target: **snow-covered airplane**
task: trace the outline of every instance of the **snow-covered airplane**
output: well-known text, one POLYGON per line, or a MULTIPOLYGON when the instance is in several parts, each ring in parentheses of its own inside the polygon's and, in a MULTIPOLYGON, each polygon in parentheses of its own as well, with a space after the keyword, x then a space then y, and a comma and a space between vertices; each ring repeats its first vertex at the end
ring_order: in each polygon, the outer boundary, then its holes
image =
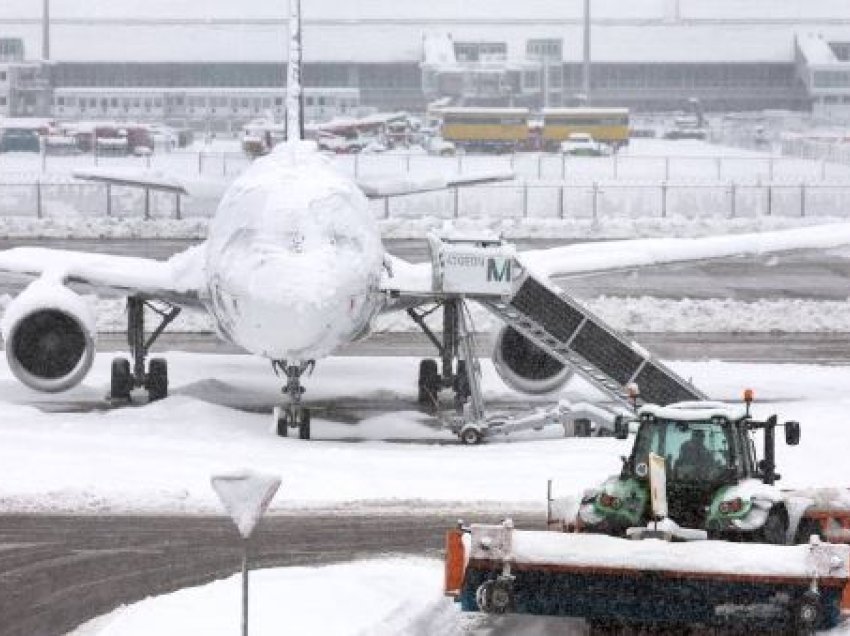
MULTIPOLYGON (((212 315, 220 336, 248 352, 271 360, 275 372, 286 375, 284 408, 278 426, 279 433, 297 425, 302 438, 310 437, 310 411, 301 405, 302 375, 318 360, 334 353, 339 347, 369 333, 371 321, 382 311, 411 307, 427 301, 432 264, 410 265, 385 253, 366 195, 404 194, 501 178, 505 175, 468 176, 453 180, 425 178, 362 185, 337 172, 312 143, 301 140, 300 58, 301 44, 298 0, 291 1, 287 109, 288 139, 267 156, 257 160, 227 189, 210 224, 207 241, 165 261, 39 248, 16 248, 0 252, 0 271, 22 273, 38 277, 10 303, 1 322, 9 367, 20 381, 38 391, 63 391, 80 383, 91 367, 95 349, 95 320, 89 305, 67 285, 79 283, 128 295, 128 337, 132 360, 117 357, 112 364, 111 397, 128 400, 132 389, 144 386, 152 400, 168 395, 167 363, 163 358, 146 359, 151 344, 183 307, 203 310, 212 315), (145 333, 145 308, 156 310, 162 320, 151 333, 145 333)), ((850 244, 850 226, 837 225, 760 234, 687 239, 665 239, 577 245, 523 254, 523 264, 544 275, 568 275, 656 264, 850 244)), ((570 376, 556 369, 553 377, 522 377, 518 369, 502 369, 502 377, 524 391, 551 390, 570 376)), ((92 178, 151 186, 146 180, 99 173, 92 178)))

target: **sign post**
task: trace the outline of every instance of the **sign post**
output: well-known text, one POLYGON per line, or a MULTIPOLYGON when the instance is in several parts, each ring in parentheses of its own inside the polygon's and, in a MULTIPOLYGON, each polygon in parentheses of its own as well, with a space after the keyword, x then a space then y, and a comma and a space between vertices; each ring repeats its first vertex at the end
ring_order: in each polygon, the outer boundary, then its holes
POLYGON ((226 511, 235 524, 242 538, 243 555, 242 564, 242 636, 248 636, 248 553, 249 539, 259 521, 279 488, 281 481, 279 477, 245 470, 238 472, 211 476, 211 485, 221 501, 226 511))

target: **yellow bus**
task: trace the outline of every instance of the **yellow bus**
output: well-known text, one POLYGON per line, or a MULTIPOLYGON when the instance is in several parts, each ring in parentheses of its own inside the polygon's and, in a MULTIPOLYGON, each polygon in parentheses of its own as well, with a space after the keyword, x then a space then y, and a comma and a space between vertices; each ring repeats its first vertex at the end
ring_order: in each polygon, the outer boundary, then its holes
POLYGON ((589 133, 595 141, 609 144, 616 150, 629 143, 629 110, 625 108, 548 108, 543 110, 543 145, 548 150, 557 150, 561 142, 566 140, 572 133, 589 133))
POLYGON ((440 109, 439 113, 442 119, 442 136, 444 140, 452 142, 458 147, 471 151, 496 152, 512 151, 524 148, 529 141, 529 110, 525 108, 491 108, 453 107, 440 109))

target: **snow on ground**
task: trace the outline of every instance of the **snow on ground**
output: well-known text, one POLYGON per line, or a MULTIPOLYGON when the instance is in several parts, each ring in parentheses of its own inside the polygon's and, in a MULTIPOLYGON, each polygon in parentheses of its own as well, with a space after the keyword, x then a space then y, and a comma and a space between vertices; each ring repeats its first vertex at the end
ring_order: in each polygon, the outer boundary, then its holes
MULTIPOLYGON (((543 511, 546 479, 554 478, 558 495, 576 493, 617 471, 628 444, 611 439, 564 439, 559 426, 496 439, 479 447, 465 447, 414 406, 418 360, 406 358, 333 358, 321 362, 307 383, 307 397, 320 403, 314 415, 312 442, 274 436, 270 411, 279 396, 279 382, 264 361, 246 356, 221 356, 177 353, 169 355, 173 395, 159 404, 107 410, 102 397, 107 393, 109 359, 100 355, 87 382, 65 395, 44 395, 31 392, 12 379, 5 364, 0 369, 0 509, 42 511, 219 511, 219 506, 208 482, 211 474, 247 467, 285 477, 272 508, 281 514, 302 507, 345 509, 452 510, 543 511), (40 404, 61 412, 42 412, 40 404)), ((776 411, 782 419, 802 421, 802 444, 794 449, 779 445, 778 460, 786 487, 850 486, 846 470, 848 386, 850 368, 795 365, 764 365, 711 362, 673 362, 673 368, 716 398, 736 401, 743 387, 755 387, 761 417, 776 411)), ((501 384, 488 361, 483 361, 485 397, 489 400, 523 400, 501 384)), ((587 397, 589 388, 578 382, 556 397, 578 400, 587 397)))
MULTIPOLYGON (((250 575, 250 595, 249 623, 250 633, 258 636, 280 634, 283 625, 286 633, 297 634, 395 636, 399 634, 439 634, 448 636, 463 633, 462 625, 472 622, 475 617, 461 615, 450 600, 442 596, 442 562, 421 558, 386 558, 320 567, 298 567, 253 571, 250 575), (327 611, 330 598, 334 611, 327 611)), ((187 589, 127 606, 83 625, 68 636, 179 636, 194 634, 230 636, 239 633, 241 626, 241 577, 236 575, 206 585, 187 589)))
MULTIPOLYGON (((708 332, 725 333, 754 332, 798 333, 850 333, 850 301, 819 301, 793 298, 745 301, 720 298, 700 299, 669 299, 645 296, 637 297, 602 297, 582 300, 586 307, 617 330, 629 332, 680 333, 708 332)), ((100 333, 123 333, 126 328, 126 301, 122 299, 98 299, 86 296, 96 306, 97 328, 100 333)), ((186 309, 168 328, 169 333, 200 333, 213 331, 213 323, 207 314, 186 309)), ((374 332, 419 332, 419 327, 402 311, 379 316, 374 326, 374 332)), ((474 328, 481 333, 495 334, 503 324, 479 305, 470 305, 474 328)), ((439 310, 428 317, 425 322, 436 331, 443 329, 439 310)), ((0 308, 12 300, 9 295, 0 296, 0 308)))

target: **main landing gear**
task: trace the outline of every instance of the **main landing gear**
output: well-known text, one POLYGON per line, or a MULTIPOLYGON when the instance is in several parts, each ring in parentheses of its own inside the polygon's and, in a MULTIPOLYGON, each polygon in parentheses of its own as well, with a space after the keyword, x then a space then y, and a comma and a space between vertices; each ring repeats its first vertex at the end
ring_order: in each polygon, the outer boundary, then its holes
POLYGON ((134 388, 146 388, 150 402, 168 397, 168 380, 167 361, 163 358, 151 358, 145 371, 146 359, 152 345, 165 329, 180 313, 180 308, 164 302, 156 302, 137 296, 132 296, 127 299, 128 328, 127 333, 133 364, 125 357, 113 358, 111 370, 110 399, 129 401, 131 392, 134 388), (145 339, 144 311, 147 307, 160 316, 161 320, 157 328, 145 339))
POLYGON ((311 361, 295 364, 289 364, 285 361, 273 361, 272 366, 277 375, 285 374, 287 381, 282 391, 288 398, 288 403, 274 408, 274 417, 278 436, 287 437, 290 428, 297 428, 299 439, 307 440, 311 439, 311 418, 310 409, 301 405, 301 399, 305 389, 301 384, 301 376, 306 372, 311 373, 315 365, 315 361, 311 361))
POLYGON ((418 384, 418 403, 435 408, 439 407, 438 394, 444 388, 453 389, 455 411, 460 414, 472 393, 466 359, 461 359, 460 352, 463 342, 464 335, 461 325, 462 300, 458 298, 448 298, 426 311, 418 312, 414 309, 408 309, 407 313, 436 347, 440 355, 441 369, 435 359, 424 359, 420 361, 418 384), (425 319, 440 307, 443 311, 443 339, 439 339, 426 324, 425 319))

